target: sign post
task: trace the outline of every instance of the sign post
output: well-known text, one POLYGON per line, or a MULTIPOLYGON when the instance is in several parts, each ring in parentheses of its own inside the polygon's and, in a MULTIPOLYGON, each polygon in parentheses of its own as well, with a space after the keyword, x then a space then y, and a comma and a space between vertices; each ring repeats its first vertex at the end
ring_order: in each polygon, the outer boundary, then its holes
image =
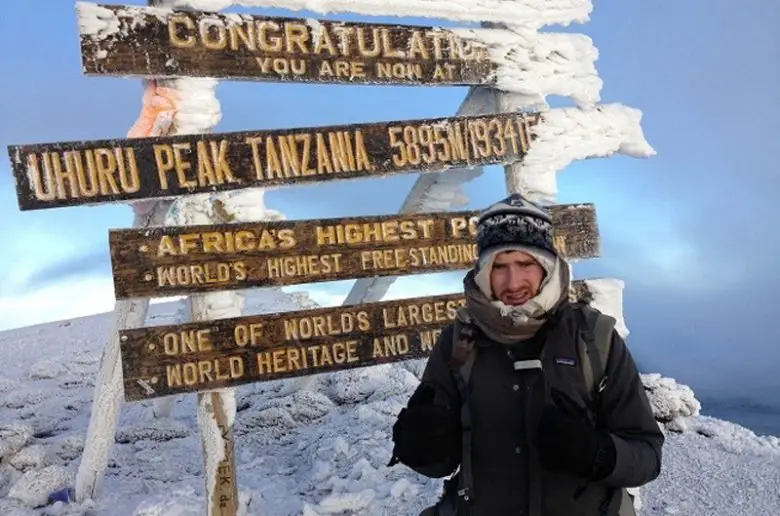
POLYGON ((104 26, 82 25, 80 32, 83 70, 86 75, 101 75, 173 77, 211 77, 219 79, 287 82, 410 85, 463 85, 488 84, 495 80, 495 65, 491 62, 486 43, 440 27, 395 25, 261 16, 246 14, 240 16, 210 12, 172 10, 163 12, 142 7, 93 4, 82 3, 80 9, 100 12, 101 19, 111 21, 104 26))
POLYGON ((506 163, 522 160, 533 140, 533 127, 541 121, 540 114, 507 113, 498 115, 481 115, 274 130, 245 131, 216 134, 187 133, 164 137, 51 143, 9 146, 8 150, 15 178, 20 209, 28 210, 142 199, 162 198, 256 187, 301 185, 326 181, 378 177, 402 173, 443 171, 453 167, 506 163))
MULTIPOLYGON (((265 286, 277 286, 403 274, 416 274, 469 268, 476 260, 476 211, 461 211, 398 216, 380 216, 188 226, 170 226, 148 230, 111 230, 109 237, 116 298, 121 299, 144 297, 162 297, 200 292, 226 291, 265 286)), ((554 241, 560 252, 569 257, 591 257, 599 255, 598 230, 594 207, 590 205, 559 205, 552 208, 554 223, 554 241)))
MULTIPOLYGON (((119 336, 118 331, 127 328, 141 327, 145 323, 149 302, 148 298, 129 300, 117 300, 114 309, 114 319, 113 328, 101 358, 96 380, 89 423, 82 454, 75 482, 75 498, 80 502, 90 498, 95 498, 100 487, 114 441, 123 398, 119 336)), ((166 214, 172 204, 172 200, 163 199, 155 202, 133 205, 134 216, 133 227, 143 229, 164 225, 166 214)), ((158 124, 158 120, 150 127, 140 129, 143 133, 154 136, 168 129, 164 124, 158 124)), ((150 101, 154 95, 145 95, 145 100, 150 101)), ((140 119, 131 131, 132 134, 141 121, 140 119)), ((149 110, 151 105, 145 105, 144 111, 149 110)))

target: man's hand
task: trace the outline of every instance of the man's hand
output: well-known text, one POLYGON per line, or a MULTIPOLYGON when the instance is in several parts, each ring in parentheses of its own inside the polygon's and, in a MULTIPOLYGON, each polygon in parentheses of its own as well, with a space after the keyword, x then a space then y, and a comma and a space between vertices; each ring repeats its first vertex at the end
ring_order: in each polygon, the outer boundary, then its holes
POLYGON ((394 451, 390 466, 400 461, 409 466, 425 466, 446 460, 456 454, 460 454, 461 435, 459 421, 454 413, 446 408, 433 404, 435 387, 425 383, 420 385, 410 399, 406 408, 402 409, 393 428, 394 451))
POLYGON ((611 473, 615 465, 616 453, 613 441, 607 432, 597 430, 588 420, 585 409, 557 389, 553 389, 551 393, 554 404, 545 406, 542 412, 538 430, 537 447, 542 465, 548 470, 565 472, 595 481, 603 479, 611 473))

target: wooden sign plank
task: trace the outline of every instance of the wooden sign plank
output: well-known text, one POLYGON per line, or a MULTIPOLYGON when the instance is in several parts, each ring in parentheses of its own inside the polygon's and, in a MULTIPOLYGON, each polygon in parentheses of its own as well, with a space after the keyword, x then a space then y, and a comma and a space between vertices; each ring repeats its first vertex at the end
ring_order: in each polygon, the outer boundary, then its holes
MULTIPOLYGON (((229 319, 122 330, 120 336, 125 399, 129 402, 151 399, 175 394, 238 386, 243 384, 343 370, 428 357, 441 332, 454 318, 457 309, 465 304, 464 294, 450 294, 345 306, 249 316, 229 319)), ((582 291, 578 281, 573 283, 574 291, 582 291)))
POLYGON ((80 3, 78 9, 83 73, 90 75, 155 77, 208 77, 228 79, 284 82, 418 85, 471 85, 488 84, 493 81, 495 65, 490 61, 486 44, 457 32, 438 27, 337 21, 179 10, 118 5, 80 3))
POLYGON ((250 187, 269 187, 381 176, 407 172, 437 172, 452 168, 521 161, 534 138, 531 128, 539 122, 541 114, 504 113, 498 114, 289 129, 182 135, 159 137, 17 145, 7 147, 15 180, 20 210, 29 210, 240 189, 250 187))
MULTIPOLYGON (((170 226, 146 229, 119 229, 110 231, 109 239, 116 298, 156 297, 267 286, 291 285, 378 276, 417 274, 470 268, 476 261, 475 239, 477 211, 454 212, 288 221, 281 221, 192 226, 170 226)), ((567 257, 586 258, 599 255, 599 236, 593 204, 553 206, 551 210, 554 222, 554 237, 558 250, 567 257)))

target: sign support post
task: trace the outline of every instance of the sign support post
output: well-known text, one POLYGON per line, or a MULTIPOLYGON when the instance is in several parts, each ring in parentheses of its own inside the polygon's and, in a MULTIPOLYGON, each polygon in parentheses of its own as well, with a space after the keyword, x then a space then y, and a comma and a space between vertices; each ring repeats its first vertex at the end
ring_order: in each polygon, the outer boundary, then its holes
MULTIPOLYGON (((95 498, 107 467, 108 459, 115 438, 121 407, 123 403, 122 370, 120 355, 119 330, 144 326, 148 311, 149 297, 130 300, 117 300, 114 309, 114 324, 106 348, 104 349, 96 379, 89 424, 82 455, 75 481, 75 499, 80 502, 95 498)), ((137 207, 133 206, 134 214, 133 228, 147 228, 164 225, 166 213, 172 204, 172 200, 154 200, 151 208, 143 212, 137 207)))

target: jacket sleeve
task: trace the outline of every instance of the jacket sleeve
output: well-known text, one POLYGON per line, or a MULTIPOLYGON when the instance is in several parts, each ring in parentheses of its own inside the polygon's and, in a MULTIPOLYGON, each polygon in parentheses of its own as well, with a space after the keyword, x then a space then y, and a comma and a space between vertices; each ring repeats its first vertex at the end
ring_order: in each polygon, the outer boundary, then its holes
MULTIPOLYGON (((454 417, 460 419, 459 394, 447 362, 452 349, 452 337, 453 329, 451 325, 443 330, 432 350, 427 362, 420 383, 429 383, 435 385, 435 394, 433 403, 445 407, 451 411, 454 417)), ((447 476, 454 472, 461 462, 460 449, 453 451, 446 461, 422 466, 410 467, 417 472, 425 476, 433 478, 439 478, 447 476)))
POLYGON ((662 458, 662 447, 664 443, 664 435, 655 419, 636 365, 624 341, 614 330, 611 350, 606 369, 607 381, 606 387, 601 396, 600 424, 602 428, 610 433, 616 448, 616 465, 611 473, 602 482, 612 487, 634 487, 643 485, 653 480, 660 474, 662 458))

